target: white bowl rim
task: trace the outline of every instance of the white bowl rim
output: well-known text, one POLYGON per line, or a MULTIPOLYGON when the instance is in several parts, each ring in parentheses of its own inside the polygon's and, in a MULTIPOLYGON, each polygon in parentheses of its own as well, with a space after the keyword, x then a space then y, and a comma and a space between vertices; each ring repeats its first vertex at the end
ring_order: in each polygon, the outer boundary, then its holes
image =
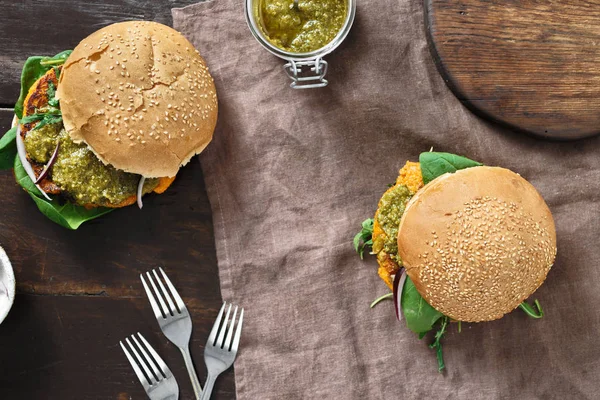
MULTIPOLYGON (((15 280, 12 266, 4 249, 0 245, 0 285, 2 285, 2 290, 6 291, 7 301, 3 300, 0 300, 0 324, 3 322, 12 306, 14 302, 15 292, 15 280)), ((0 294, 0 296, 4 296, 4 294, 0 294)))

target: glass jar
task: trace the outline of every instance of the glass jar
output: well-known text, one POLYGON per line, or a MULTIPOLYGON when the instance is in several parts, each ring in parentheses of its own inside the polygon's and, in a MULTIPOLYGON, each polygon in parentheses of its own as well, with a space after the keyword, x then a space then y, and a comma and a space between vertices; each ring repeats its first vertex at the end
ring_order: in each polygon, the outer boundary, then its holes
POLYGON ((328 63, 322 58, 335 50, 343 41, 347 36, 350 30, 354 20, 356 9, 356 5, 355 0, 346 0, 346 17, 342 26, 334 38, 326 45, 316 50, 303 53, 299 53, 287 51, 280 48, 270 42, 269 38, 265 35, 260 15, 260 8, 262 0, 245 0, 245 12, 248 25, 252 34, 263 47, 271 53, 287 62, 284 66, 285 71, 292 81, 290 87, 297 89, 317 88, 326 86, 328 82, 325 78, 327 71, 328 63))

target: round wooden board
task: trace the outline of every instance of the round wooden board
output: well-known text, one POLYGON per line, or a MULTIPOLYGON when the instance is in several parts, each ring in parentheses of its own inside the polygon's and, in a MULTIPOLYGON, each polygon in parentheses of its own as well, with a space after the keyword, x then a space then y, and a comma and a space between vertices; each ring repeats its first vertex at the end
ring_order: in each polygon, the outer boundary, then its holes
POLYGON ((600 133, 600 1, 562 0, 558 1, 524 0, 425 0, 427 32, 431 50, 438 69, 455 95, 476 113, 514 128, 550 138, 563 139, 576 139, 600 133))

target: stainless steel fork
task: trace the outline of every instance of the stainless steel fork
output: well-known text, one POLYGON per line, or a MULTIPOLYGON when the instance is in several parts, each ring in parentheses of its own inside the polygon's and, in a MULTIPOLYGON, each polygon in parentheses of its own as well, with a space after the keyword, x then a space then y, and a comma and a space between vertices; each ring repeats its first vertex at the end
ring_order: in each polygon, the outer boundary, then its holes
POLYGON ((237 354, 242 328, 244 309, 241 309, 239 320, 236 327, 236 318, 238 309, 237 305, 234 310, 233 317, 229 321, 229 317, 232 306, 229 305, 224 321, 222 319, 226 304, 224 303, 213 326, 205 348, 205 361, 208 371, 208 375, 202 395, 201 400, 209 400, 217 377, 232 365, 237 354))
POLYGON ((125 354, 147 394, 150 400, 177 400, 179 396, 179 389, 176 381, 170 370, 159 355, 155 351, 138 331, 139 342, 135 335, 131 335, 131 342, 129 337, 125 339, 127 346, 121 341, 119 342, 125 354), (135 346, 131 343, 135 342, 135 346), (143 342, 143 346, 139 343, 143 342))
POLYGON ((189 350, 189 345, 192 329, 192 324, 190 315, 183 301, 162 268, 158 268, 169 290, 166 289, 156 270, 146 273, 146 278, 150 283, 152 290, 148 285, 142 273, 140 277, 143 285, 162 332, 171 342, 179 348, 183 356, 196 398, 199 399, 202 394, 202 389, 195 370, 189 350))

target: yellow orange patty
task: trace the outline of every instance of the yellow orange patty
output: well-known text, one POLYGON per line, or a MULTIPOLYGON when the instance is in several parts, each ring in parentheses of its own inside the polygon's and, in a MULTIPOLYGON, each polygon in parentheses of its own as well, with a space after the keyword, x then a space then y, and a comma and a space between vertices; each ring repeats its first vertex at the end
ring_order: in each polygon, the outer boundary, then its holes
MULTIPOLYGON (((378 274, 383 281, 392 289, 393 285, 393 276, 398 271, 399 267, 398 263, 382 248, 375 244, 385 242, 388 238, 387 234, 382 228, 378 220, 379 213, 381 205, 381 199, 374 217, 373 233, 372 237, 374 245, 373 250, 376 255, 377 261, 379 266, 378 270, 378 274)), ((407 161, 403 168, 399 170, 399 175, 394 185, 388 189, 387 193, 402 185, 407 187, 413 196, 418 190, 424 186, 419 162, 413 162, 407 161)))

